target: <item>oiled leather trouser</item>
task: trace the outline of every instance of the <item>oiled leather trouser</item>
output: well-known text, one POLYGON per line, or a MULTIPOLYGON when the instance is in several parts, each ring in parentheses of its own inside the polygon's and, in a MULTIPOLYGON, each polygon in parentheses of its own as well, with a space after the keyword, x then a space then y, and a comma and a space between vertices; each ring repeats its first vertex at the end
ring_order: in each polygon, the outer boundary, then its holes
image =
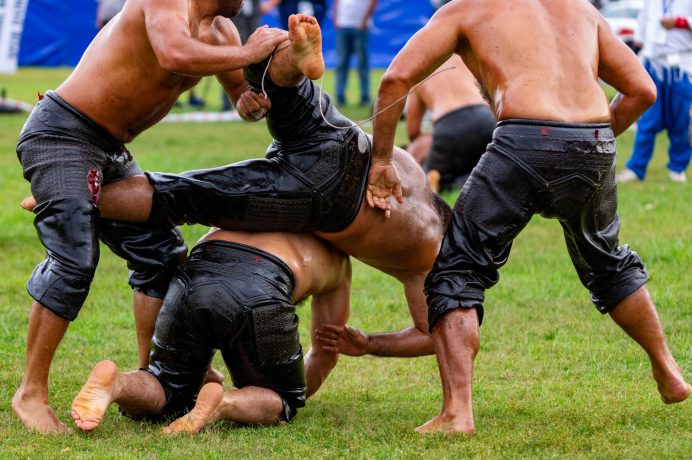
POLYGON ((154 297, 163 298, 175 268, 185 257, 187 248, 179 231, 169 224, 131 224, 101 219, 98 206, 102 185, 143 173, 125 146, 53 92, 48 92, 32 111, 20 135, 17 152, 25 177, 31 184, 31 191, 37 202, 34 222, 39 238, 46 249, 46 259, 35 268, 27 284, 27 290, 34 299, 62 318, 75 320, 87 296, 99 258, 99 239, 117 254, 126 260, 131 271, 129 282, 132 287, 154 297))
POLYGON ((591 293, 590 298, 600 312, 606 313, 647 281, 648 276, 638 255, 618 242, 619 223, 615 175, 615 140, 609 123, 575 124, 533 120, 504 120, 498 124, 491 143, 459 195, 437 259, 424 285, 429 309, 429 326, 431 330, 437 320, 448 310, 456 308, 476 308, 481 322, 483 317, 484 291, 499 281, 499 270, 508 260, 513 240, 535 214, 558 219, 562 227, 568 251, 581 282, 591 293))
POLYGON ((320 92, 316 84, 306 79, 296 87, 285 88, 277 86, 266 76, 262 83, 266 62, 246 68, 246 78, 257 90, 264 87, 273 105, 267 117, 268 127, 274 138, 265 158, 245 161, 217 168, 186 172, 181 174, 147 173, 149 180, 155 187, 150 221, 156 223, 169 222, 174 224, 195 223, 235 230, 264 231, 341 231, 351 223, 359 211, 365 190, 370 160, 370 140, 334 107, 328 95, 320 92))

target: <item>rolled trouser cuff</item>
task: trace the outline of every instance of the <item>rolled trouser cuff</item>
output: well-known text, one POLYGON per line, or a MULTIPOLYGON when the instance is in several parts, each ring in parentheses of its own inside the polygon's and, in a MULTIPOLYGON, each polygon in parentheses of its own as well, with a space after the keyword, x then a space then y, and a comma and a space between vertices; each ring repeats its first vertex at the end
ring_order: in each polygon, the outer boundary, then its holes
POLYGON ((483 299, 457 299, 444 296, 428 296, 428 326, 431 333, 436 322, 449 311, 459 308, 470 309, 475 308, 477 312, 479 325, 479 327, 482 323, 484 315, 483 299))

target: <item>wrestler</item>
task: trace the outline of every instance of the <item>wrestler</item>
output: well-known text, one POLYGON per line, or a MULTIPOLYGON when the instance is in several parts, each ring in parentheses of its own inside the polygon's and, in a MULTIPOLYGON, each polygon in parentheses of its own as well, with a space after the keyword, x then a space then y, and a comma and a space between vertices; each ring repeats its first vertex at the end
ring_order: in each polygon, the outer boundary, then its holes
MULTIPOLYGON (((318 235, 346 253, 398 279, 402 284, 414 325, 395 334, 378 344, 377 353, 386 356, 417 356, 433 353, 432 344, 428 331, 423 282, 437 255, 449 215, 449 206, 429 189, 424 172, 407 151, 393 148, 393 158, 407 187, 405 203, 395 204, 397 212, 387 220, 379 210, 363 205, 370 139, 349 120, 337 111, 328 95, 305 75, 318 76, 323 67, 320 29, 312 17, 294 14, 290 20, 288 44, 279 46, 269 63, 250 66, 245 75, 258 90, 264 88, 271 99, 271 109, 267 115, 268 128, 275 138, 265 159, 249 160, 219 168, 191 172, 180 175, 153 173, 135 176, 105 186, 100 204, 102 216, 123 221, 142 222, 157 214, 157 219, 206 223, 234 230, 269 231, 302 231, 314 229, 318 235)), ((244 93, 237 102, 239 110, 249 113, 261 109, 247 102, 244 93)), ((23 206, 32 207, 28 199, 23 206)))
POLYGON ((477 82, 458 55, 453 55, 438 68, 434 78, 424 83, 408 96, 406 103, 406 126, 408 136, 412 144, 416 144, 426 134, 422 132, 422 123, 426 111, 430 111, 433 124, 432 137, 429 149, 417 160, 423 165, 434 192, 448 191, 454 189, 460 189, 480 159, 491 140, 496 121, 494 113, 483 98, 477 86, 477 82))
MULTIPOLYGON (((179 95, 196 84, 202 76, 216 74, 234 102, 249 86, 242 80, 242 66, 265 59, 285 36, 285 32, 267 28, 258 29, 243 47, 230 18, 240 11, 242 0, 174 0, 165 2, 129 0, 119 15, 99 32, 70 76, 53 92, 48 92, 32 111, 20 135, 17 151, 26 178, 37 201, 35 224, 41 242, 47 248, 45 260, 36 268, 26 286, 33 300, 29 323, 25 374, 12 402, 13 409, 27 428, 43 432, 63 432, 67 429, 54 414, 48 403, 48 375, 53 356, 70 322, 75 319, 86 298, 99 257, 98 235, 116 253, 127 260, 132 273, 129 282, 135 291, 134 306, 140 362, 146 363, 155 319, 173 271, 187 251, 180 233, 171 225, 134 225, 100 220, 98 207, 102 185, 142 172, 124 145, 142 131, 159 121, 175 103, 179 95)), ((269 102, 255 95, 254 106, 269 108, 269 102)))
POLYGON ((336 363, 337 355, 309 352, 305 358, 305 372, 295 305, 311 295, 313 330, 328 322, 343 324, 348 319, 351 267, 348 256, 311 234, 229 232, 215 229, 203 237, 173 278, 156 324, 148 369, 121 373, 112 361, 102 361, 95 366, 84 386, 73 402, 72 415, 80 430, 90 431, 97 427, 109 406, 115 401, 127 415, 162 421, 185 415, 164 431, 195 433, 207 424, 222 419, 253 425, 267 425, 290 421, 311 393, 311 388, 317 387, 336 363), (203 383, 216 349, 221 352, 236 389, 225 392, 219 383, 203 383))
MULTIPOLYGON (((427 24, 411 38, 394 59, 382 79, 375 110, 392 104, 454 53, 459 54, 487 94, 499 121, 493 140, 460 193, 436 263, 425 282, 430 324, 443 387, 442 413, 417 429, 421 432, 473 433, 472 390, 473 362, 479 347, 479 326, 482 320, 484 292, 498 281, 498 269, 507 261, 513 240, 535 213, 560 220, 571 259, 597 310, 609 316, 647 352, 661 397, 666 404, 685 400, 692 390, 668 349, 658 315, 646 287, 647 275, 639 255, 618 243, 619 225, 615 178, 615 139, 655 101, 655 87, 634 54, 615 36, 599 12, 585 1, 518 0, 509 9, 505 0, 453 0, 436 12, 427 24), (610 104, 598 80, 600 78, 619 92, 610 104)), ((403 102, 375 118, 369 189, 371 204, 385 210, 391 208, 390 198, 403 199, 396 165, 390 153, 403 102)))

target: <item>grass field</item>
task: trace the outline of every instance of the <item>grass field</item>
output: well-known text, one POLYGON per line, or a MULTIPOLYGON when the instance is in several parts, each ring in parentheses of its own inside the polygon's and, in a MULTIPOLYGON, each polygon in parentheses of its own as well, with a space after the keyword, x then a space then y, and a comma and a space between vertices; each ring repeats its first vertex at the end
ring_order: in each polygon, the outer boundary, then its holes
MULTIPOLYGON (((22 376, 30 300, 23 284, 44 253, 32 226, 32 215, 20 210, 18 204, 30 192, 15 154, 16 140, 26 115, 0 115, 0 247, 6 270, 0 279, 0 458, 355 458, 638 458, 692 458, 692 401, 668 407, 660 402, 645 353, 607 318, 596 311, 577 279, 567 255, 558 222, 536 218, 518 238, 498 286, 488 292, 480 352, 476 361, 474 395, 477 435, 473 437, 420 436, 412 430, 438 413, 442 399, 435 357, 410 359, 342 358, 332 375, 291 424, 268 428, 251 428, 219 423, 195 437, 163 438, 159 426, 121 418, 113 406, 96 432, 51 436, 28 433, 11 411, 10 402, 22 376)), ((661 136, 646 182, 620 186, 621 241, 630 244, 644 258, 651 277, 650 286, 672 351, 689 380, 692 371, 692 186, 669 183, 665 169, 667 140, 661 136)), ((125 264, 104 247, 92 291, 77 321, 72 324, 59 349, 52 368, 50 394, 52 407, 63 421, 70 422, 70 404, 96 361, 112 358, 123 370, 136 367, 135 334, 125 264)), ((213 166, 261 155, 270 139, 263 124, 227 123, 223 124, 161 124, 145 132, 130 147, 143 169, 173 171, 213 166)), ((354 266, 351 324, 369 331, 392 330, 410 325, 401 287, 396 281, 357 262, 354 266)), ((7 88, 10 97, 31 101, 38 91, 56 87, 69 71, 65 69, 45 70, 23 69, 15 76, 0 76, 0 87, 7 88)), ((309 309, 299 309, 304 349, 309 347, 309 309)), ((620 165, 631 149, 632 132, 619 137, 620 165)), ((198 225, 182 228, 189 244, 206 231, 198 225)), ((366 117, 366 110, 353 107, 344 111, 356 120, 366 117)), ((329 74, 324 88, 334 87, 329 74)), ((225 371, 219 359, 215 366, 225 371)))

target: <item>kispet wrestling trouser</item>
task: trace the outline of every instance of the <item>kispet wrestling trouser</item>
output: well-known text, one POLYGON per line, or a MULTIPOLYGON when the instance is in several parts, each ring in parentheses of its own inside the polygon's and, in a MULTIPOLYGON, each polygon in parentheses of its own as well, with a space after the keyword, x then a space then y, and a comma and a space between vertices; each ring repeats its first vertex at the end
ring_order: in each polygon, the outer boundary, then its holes
MULTIPOLYGON (((285 88, 277 86, 266 76, 264 87, 273 104, 267 118, 268 127, 274 138, 265 158, 245 161, 222 167, 175 174, 147 173, 149 180, 155 187, 150 222, 197 223, 234 230, 265 231, 340 231, 347 227, 357 215, 364 195, 370 161, 370 141, 364 133, 336 110, 327 94, 319 95, 319 88, 311 81, 306 79, 296 87, 285 88), (320 102, 325 116, 320 115, 320 102)), ((246 78, 258 91, 262 86, 261 80, 266 62, 246 69, 246 78)))
POLYGON ((436 120, 433 127, 432 142, 424 167, 426 171, 435 170, 439 172, 441 177, 440 184, 442 190, 449 190, 453 188, 459 190, 482 156, 491 140, 496 121, 493 111, 485 103, 463 107, 448 113, 436 120))
POLYGON ((582 283, 591 293, 590 298, 600 312, 606 313, 647 281, 648 277, 641 260, 628 246, 618 244, 619 223, 615 176, 615 140, 609 123, 576 124, 528 120, 504 120, 498 124, 491 143, 459 195, 436 262, 425 283, 431 331, 435 323, 446 311, 456 308, 476 308, 482 322, 484 292, 499 280, 499 269, 508 259, 513 240, 535 214, 558 219, 563 228, 567 249, 582 283))
POLYGON ((203 384, 216 349, 220 350, 235 387, 257 386, 270 389, 278 393, 284 403, 282 419, 289 422, 305 403, 307 389, 304 374, 302 349, 299 341, 298 320, 291 298, 294 283, 293 274, 281 260, 270 254, 252 247, 223 241, 205 241, 193 249, 187 262, 181 266, 172 282, 157 321, 153 338, 149 372, 158 378, 164 389, 167 402, 158 418, 178 417, 191 409, 203 384))
POLYGON ((163 298, 175 268, 185 257, 187 249, 179 231, 168 224, 156 225, 123 223, 99 218, 98 206, 102 185, 142 173, 126 148, 106 131, 52 92, 48 92, 36 106, 24 125, 17 148, 17 153, 23 168, 24 176, 31 184, 31 191, 36 200, 34 225, 42 243, 46 248, 46 259, 36 267, 27 284, 27 290, 34 299, 62 318, 74 321, 85 300, 99 259, 99 238, 119 256, 127 260, 131 271, 129 282, 132 287, 154 297, 163 298))

